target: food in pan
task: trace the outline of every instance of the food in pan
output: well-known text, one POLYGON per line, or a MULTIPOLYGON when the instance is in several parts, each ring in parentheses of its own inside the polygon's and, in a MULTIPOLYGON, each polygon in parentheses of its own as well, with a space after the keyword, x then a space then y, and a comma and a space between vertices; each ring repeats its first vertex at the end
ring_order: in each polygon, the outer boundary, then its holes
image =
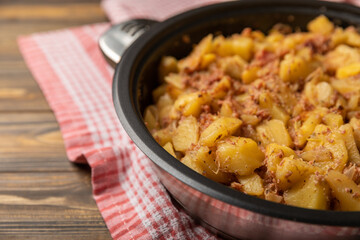
POLYGON ((266 35, 260 31, 245 28, 241 33, 228 36, 210 34, 202 39, 188 56, 182 59, 176 59, 171 56, 164 56, 159 67, 159 77, 162 84, 153 91, 154 104, 147 107, 144 114, 144 122, 158 143, 174 157, 197 172, 213 180, 250 195, 276 202, 300 207, 325 210, 360 211, 360 105, 360 35, 354 27, 343 28, 336 26, 325 16, 319 16, 308 23, 306 33, 282 24, 277 24, 266 35))

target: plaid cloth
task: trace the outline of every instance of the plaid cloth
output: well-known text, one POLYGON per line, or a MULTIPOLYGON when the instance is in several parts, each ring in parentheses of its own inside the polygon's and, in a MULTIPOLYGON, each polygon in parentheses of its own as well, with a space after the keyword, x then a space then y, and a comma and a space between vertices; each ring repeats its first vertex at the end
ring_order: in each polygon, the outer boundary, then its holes
MULTIPOLYGON (((111 26, 108 22, 68 29, 19 37, 18 41, 19 47, 29 68, 42 90, 59 123, 69 159, 74 162, 88 163, 92 170, 92 178, 93 194, 100 211, 113 238, 118 239, 217 239, 214 235, 198 225, 187 215, 173 206, 168 195, 151 168, 150 161, 132 142, 120 124, 113 108, 111 92, 111 84, 113 69, 107 65, 98 47, 98 37, 111 26)), ((103 0, 102 5, 112 23, 128 19, 141 17, 162 20, 183 10, 211 3, 221 2, 221 0, 147 0, 103 0)))

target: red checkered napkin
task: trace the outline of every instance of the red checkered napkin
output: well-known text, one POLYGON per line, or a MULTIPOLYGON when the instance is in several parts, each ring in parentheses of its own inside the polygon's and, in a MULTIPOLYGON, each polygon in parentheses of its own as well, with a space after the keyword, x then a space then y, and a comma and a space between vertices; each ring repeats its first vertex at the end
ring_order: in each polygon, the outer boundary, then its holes
MULTIPOLYGON (((98 38, 104 31, 110 27, 110 23, 101 23, 87 26, 20 37, 18 41, 20 49, 28 66, 54 112, 61 129, 68 157, 71 161, 87 163, 91 166, 92 176, 93 194, 102 215, 111 234, 114 239, 217 239, 212 234, 197 224, 187 215, 173 206, 168 195, 151 168, 150 161, 132 142, 118 121, 112 102, 111 89, 113 70, 105 61, 98 47, 98 38)), ((194 1, 190 0, 151 0, 145 1, 139 0, 127 1, 103 1, 103 5, 113 22, 138 17, 147 17, 161 20, 179 11, 208 3, 217 2, 213 0, 194 1)))
MULTIPOLYGON (((173 206, 165 190, 152 170, 150 165, 150 161, 134 144, 129 138, 119 122, 113 107, 111 92, 111 81, 114 70, 108 66, 99 50, 97 42, 99 37, 110 26, 109 22, 46 33, 35 34, 18 39, 19 46, 26 62, 55 114, 60 126, 69 159, 75 162, 87 162, 92 168, 92 181, 94 197, 113 238, 118 239, 216 239, 216 237, 197 224, 187 215, 173 206)), ((150 18, 162 20, 183 10, 210 3, 219 2, 223 0, 131 0, 103 0, 102 5, 112 22, 116 22, 132 18, 150 18)))

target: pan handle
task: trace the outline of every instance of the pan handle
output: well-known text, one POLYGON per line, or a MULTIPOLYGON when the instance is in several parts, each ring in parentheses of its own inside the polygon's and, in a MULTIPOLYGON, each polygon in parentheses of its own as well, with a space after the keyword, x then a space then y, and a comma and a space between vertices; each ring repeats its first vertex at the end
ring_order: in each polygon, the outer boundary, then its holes
POLYGON ((141 35, 146 31, 150 29, 151 26, 157 23, 157 21, 148 19, 135 19, 127 21, 114 25, 103 34, 99 39, 99 46, 107 61, 114 67, 119 62, 124 51, 141 35))

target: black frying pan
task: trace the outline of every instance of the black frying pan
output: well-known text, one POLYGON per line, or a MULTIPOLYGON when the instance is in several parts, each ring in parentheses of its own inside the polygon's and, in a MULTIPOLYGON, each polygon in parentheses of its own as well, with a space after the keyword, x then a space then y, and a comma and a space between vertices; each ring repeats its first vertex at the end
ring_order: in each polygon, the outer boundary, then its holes
POLYGON ((151 103, 151 92, 158 84, 157 68, 162 55, 169 55, 181 58, 189 54, 194 43, 210 33, 227 35, 240 32, 243 28, 248 27, 266 32, 275 24, 280 22, 289 24, 295 28, 305 29, 307 23, 312 19, 321 14, 326 15, 337 24, 345 27, 349 25, 360 26, 360 8, 344 4, 316 1, 303 0, 299 1, 266 1, 248 0, 231 2, 208 6, 186 12, 160 23, 155 24, 128 48, 123 55, 121 61, 116 67, 113 84, 113 96, 115 108, 123 126, 136 145, 150 158, 161 181, 177 202, 192 216, 214 231, 228 237, 248 239, 360 239, 360 212, 343 212, 312 210, 288 206, 256 198, 234 190, 212 181, 197 173, 181 163, 165 151, 151 136, 143 122, 142 115, 145 107, 151 103), (184 36, 188 36, 191 42, 184 41, 184 36))

